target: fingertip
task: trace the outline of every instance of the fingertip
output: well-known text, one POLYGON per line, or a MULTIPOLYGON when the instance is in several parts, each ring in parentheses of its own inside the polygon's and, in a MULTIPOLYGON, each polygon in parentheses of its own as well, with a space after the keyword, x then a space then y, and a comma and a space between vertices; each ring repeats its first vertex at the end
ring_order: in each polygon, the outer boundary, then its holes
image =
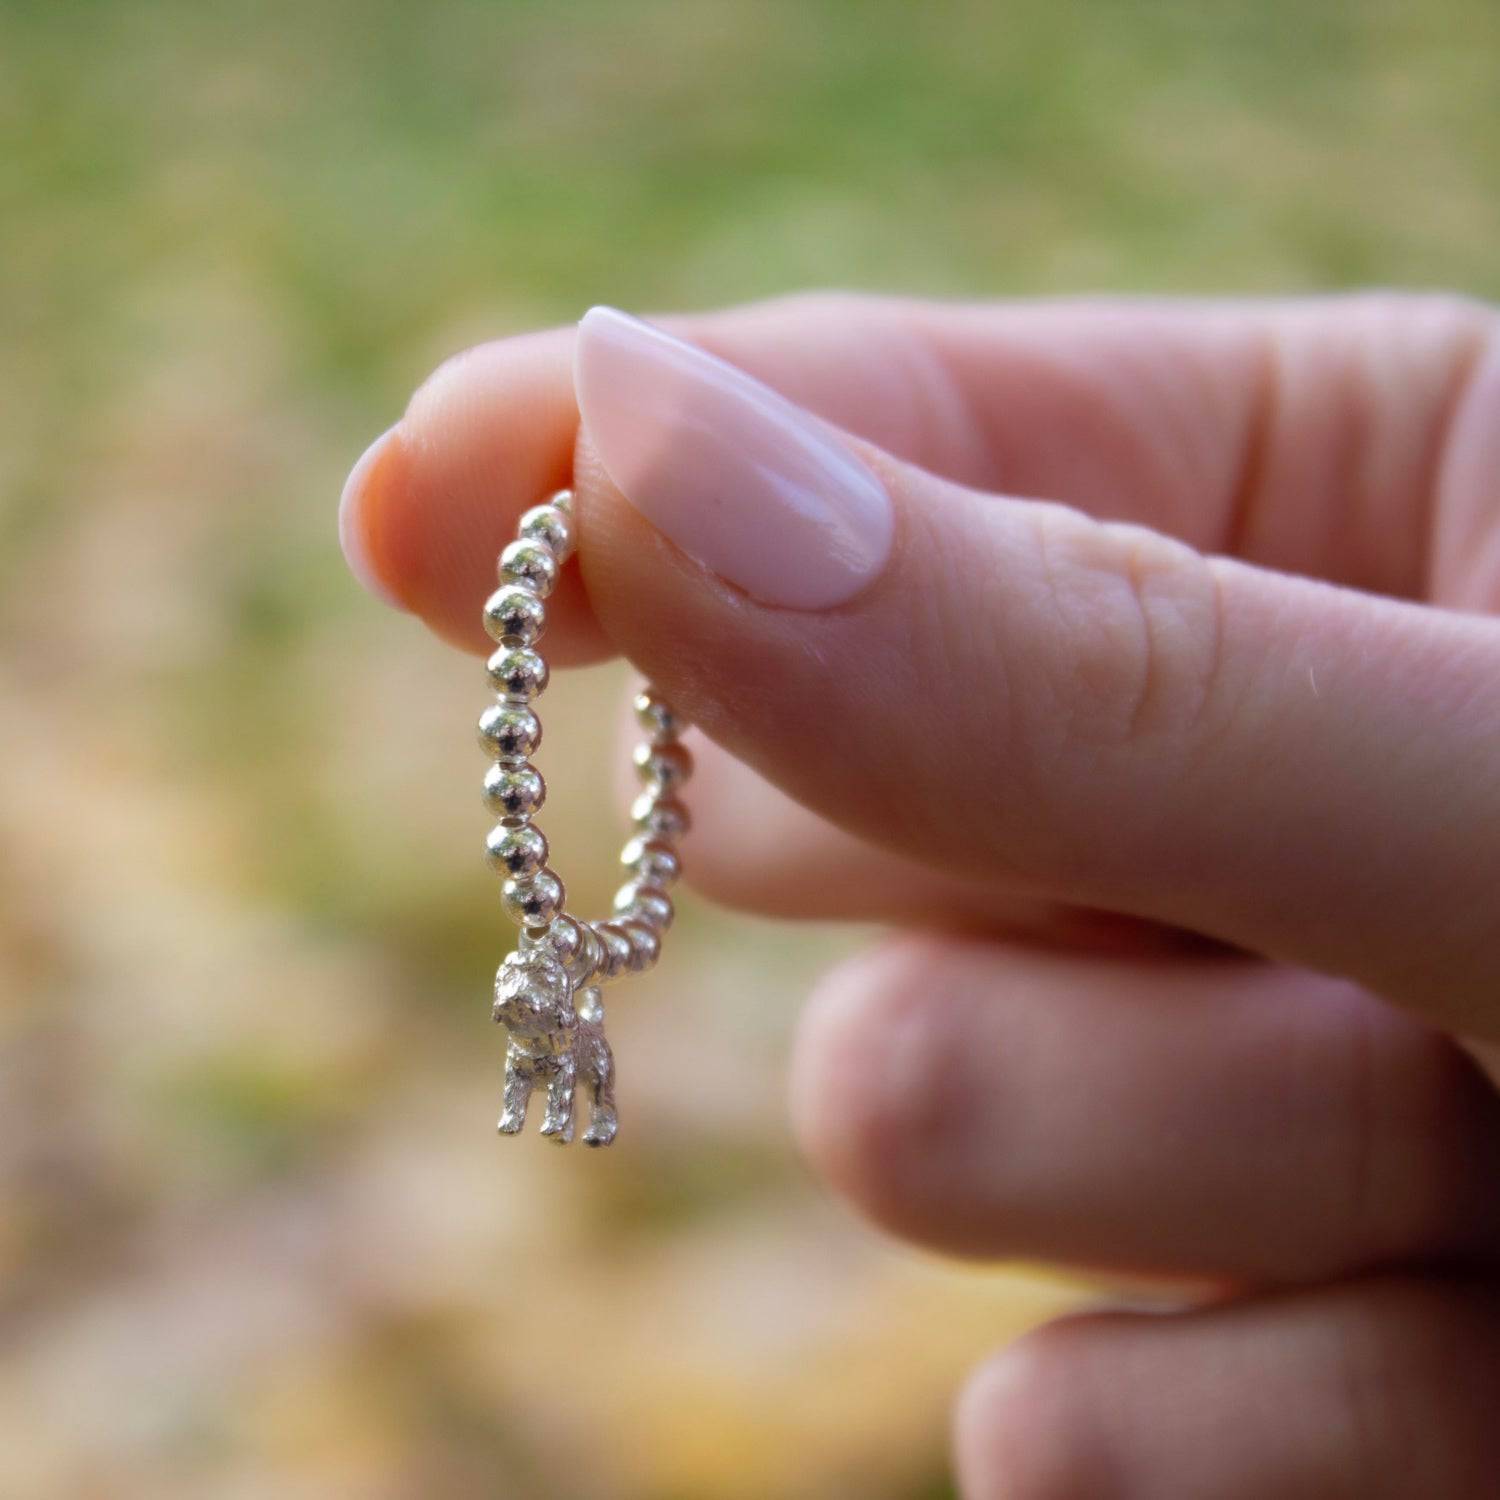
MULTIPOLYGON (((513 535, 519 514, 569 483, 577 420, 569 374, 572 329, 557 329, 480 344, 445 361, 418 386, 397 426, 374 443, 349 475, 340 509, 340 538, 352 572, 377 598, 414 615, 443 640, 467 652, 486 652, 490 646, 480 623, 483 601, 495 586, 495 559, 513 535)), ((554 667, 602 660, 613 653, 595 618, 577 566, 566 567, 548 604, 547 652, 554 667)), ((587 537, 579 557, 596 544, 587 537)))
POLYGON ((403 612, 408 609, 387 577, 380 549, 380 497, 390 480, 392 468, 403 461, 398 422, 377 437, 353 465, 343 487, 338 508, 338 530, 340 546, 351 572, 362 586, 378 600, 403 612))
POLYGON ((1071 1412, 1070 1384, 1076 1372, 1062 1355, 1051 1328, 1031 1332, 990 1357, 972 1372, 955 1402, 952 1424, 954 1466, 963 1494, 973 1500, 1006 1497, 1097 1495, 1100 1491, 1087 1488, 1078 1423, 1071 1412))
POLYGON ((946 1144, 948 1095, 931 1084, 949 1068, 952 1039, 950 1027, 936 1022, 928 997, 938 980, 931 940, 902 936, 881 943, 833 968, 817 985, 800 1023, 791 1069, 790 1106, 795 1135, 811 1163, 835 1190, 887 1230, 914 1238, 931 1238, 931 1211, 913 1190, 913 1178, 926 1175, 946 1144))
POLYGON ((987 1358, 967 1376, 954 1402, 951 1420, 951 1434, 954 1468, 964 1495, 978 1499, 998 1492, 997 1483, 1007 1465, 996 1457, 1007 1447, 1003 1431, 1015 1410, 1018 1399, 1024 1402, 1025 1386, 1024 1362, 1016 1358, 1009 1347, 987 1358))
POLYGON ((842 1117, 841 1083, 848 1076, 844 1069, 829 1070, 828 1059, 846 1053, 846 1042, 857 1042, 865 989, 861 978, 870 962, 869 954, 860 954, 837 965, 818 981, 799 1018, 788 1078, 789 1108, 793 1132, 804 1155, 822 1175, 841 1184, 845 1176, 842 1132, 837 1128, 842 1117))

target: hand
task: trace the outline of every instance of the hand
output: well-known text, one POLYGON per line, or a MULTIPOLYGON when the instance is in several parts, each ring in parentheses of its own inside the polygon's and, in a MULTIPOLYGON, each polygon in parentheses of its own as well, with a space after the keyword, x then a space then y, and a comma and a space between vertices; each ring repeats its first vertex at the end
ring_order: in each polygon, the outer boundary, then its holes
POLYGON ((886 920, 908 930, 823 983, 800 1036, 793 1104, 806 1149, 831 1182, 898 1235, 968 1255, 1018 1255, 1197 1284, 1174 1315, 1081 1315, 1030 1334, 979 1372, 958 1404, 957 1459, 966 1496, 1476 1496, 1500 1493, 1500 1107, 1485 1062, 1500 1039, 1500 622, 1500 319, 1462 301, 1384 296, 1287 304, 939 306, 838 297, 790 300, 666 325, 789 399, 616 315, 591 313, 579 338, 575 405, 573 329, 503 341, 444 365, 350 479, 342 526, 361 575, 458 645, 483 648, 476 611, 518 512, 575 470, 584 580, 560 590, 550 654, 577 662, 624 650, 707 732, 686 864, 711 896, 767 913, 886 920))

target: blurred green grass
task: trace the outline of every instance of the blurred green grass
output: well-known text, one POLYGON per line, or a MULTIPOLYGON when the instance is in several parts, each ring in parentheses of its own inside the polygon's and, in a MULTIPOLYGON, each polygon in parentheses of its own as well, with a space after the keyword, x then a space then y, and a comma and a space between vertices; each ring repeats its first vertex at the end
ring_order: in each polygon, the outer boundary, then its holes
MULTIPOLYGON (((57 1495, 81 1493, 97 1459, 121 1494, 227 1493, 237 1476, 289 1493, 534 1493, 550 1436, 505 1342, 518 1314, 491 1268, 530 1243, 502 1188, 547 1204, 584 1244, 572 1272, 603 1289, 590 1315, 649 1376, 615 1395, 649 1426, 651 1392, 692 1384, 694 1435, 658 1425, 660 1456, 605 1433, 618 1495, 944 1495, 940 1406, 955 1369, 1035 1304, 893 1270, 850 1231, 829 1226, 787 1153, 778 1094, 796 995, 840 936, 796 935, 693 908, 658 995, 626 1019, 625 1056, 675 1036, 731 1099, 692 1124, 641 1094, 643 1148, 600 1182, 457 1152, 494 1086, 475 1004, 502 939, 489 883, 470 855, 482 823, 466 739, 476 691, 472 668, 376 608, 350 584, 334 545, 333 503, 347 465, 438 360, 471 341, 573 317, 597 300, 641 310, 705 306, 821 284, 952 296, 1307 291, 1379 283, 1500 292, 1500 10, 1489 1, 1009 4, 762 0, 265 4, 8 0, 0 18, 0 695, 10 757, 0 799, 0 980, 7 1058, 25 1080, 0 1172, 8 1310, 23 1312, 12 1467, 57 1495), (320 1312, 285 1313, 284 1347, 248 1391, 227 1355, 136 1431, 111 1425, 108 1330, 143 1298, 123 1268, 153 1268, 168 1315, 209 1258, 179 1245, 184 1224, 230 1260, 251 1232, 216 1238, 193 1215, 300 1225, 326 1256, 286 1273, 320 1312), (789 1349, 748 1386, 629 1323, 636 1303, 671 1327, 681 1281, 780 1298, 825 1243, 843 1259, 828 1288, 856 1288, 865 1354, 789 1349), (819 1358, 869 1367, 899 1355, 916 1394, 853 1386, 870 1411, 806 1410, 819 1358), (52 1436, 38 1372, 72 1352, 101 1394, 52 1436), (811 1445, 800 1486, 772 1461, 770 1435, 811 1445), (921 1309, 974 1308, 953 1334, 921 1309), (402 1250, 371 1267, 357 1231, 402 1250)), ((619 684, 609 669, 550 690, 568 809, 556 832, 602 900, 613 803, 583 732, 619 684)), ((260 1305, 266 1262, 201 1294, 185 1348, 260 1305)))

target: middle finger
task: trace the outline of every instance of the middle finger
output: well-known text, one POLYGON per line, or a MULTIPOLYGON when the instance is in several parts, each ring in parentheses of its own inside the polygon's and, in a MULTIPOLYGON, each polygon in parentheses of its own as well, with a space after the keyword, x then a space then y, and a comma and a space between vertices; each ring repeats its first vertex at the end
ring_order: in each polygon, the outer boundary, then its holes
POLYGON ((1279 1282, 1323 1278, 1396 1262, 1494 1254, 1500 1238, 1493 1184, 1500 1161, 1500 1102, 1469 1059, 1447 1040, 1344 983, 1242 960, 1164 961, 1101 958, 958 939, 923 938, 890 944, 836 972, 815 997, 798 1047, 794 1108, 808 1152, 833 1183, 889 1228, 918 1241, 961 1253, 1033 1257, 1099 1269, 1279 1282))
MULTIPOLYGON (((690 733, 687 741, 694 759, 691 825, 682 842, 687 883, 717 903, 759 915, 796 920, 880 922, 986 932, 1089 949, 1129 952, 1178 951, 1193 938, 1181 931, 1126 916, 1034 897, 1006 885, 974 880, 874 845, 816 815, 700 733, 690 733)), ((639 791, 627 748, 639 734, 627 702, 620 710, 621 753, 616 757, 620 796, 626 802, 639 791)))

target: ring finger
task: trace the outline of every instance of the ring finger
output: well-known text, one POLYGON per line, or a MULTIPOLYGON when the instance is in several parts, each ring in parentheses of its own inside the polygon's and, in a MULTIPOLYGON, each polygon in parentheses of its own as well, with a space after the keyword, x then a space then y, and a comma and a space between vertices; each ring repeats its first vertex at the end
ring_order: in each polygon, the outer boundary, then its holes
POLYGON ((1383 1497, 1492 1497, 1500 1467, 1500 1441, 1493 1415, 1500 1397, 1500 1310, 1493 1287, 1384 1276, 1333 1288, 1246 1301, 1173 1316, 1111 1315, 1066 1319, 1025 1337, 977 1375, 960 1404, 956 1430, 958 1467, 967 1500, 1073 1495, 1108 1500, 1137 1496, 1212 1496, 1219 1500, 1379 1500, 1383 1497))

